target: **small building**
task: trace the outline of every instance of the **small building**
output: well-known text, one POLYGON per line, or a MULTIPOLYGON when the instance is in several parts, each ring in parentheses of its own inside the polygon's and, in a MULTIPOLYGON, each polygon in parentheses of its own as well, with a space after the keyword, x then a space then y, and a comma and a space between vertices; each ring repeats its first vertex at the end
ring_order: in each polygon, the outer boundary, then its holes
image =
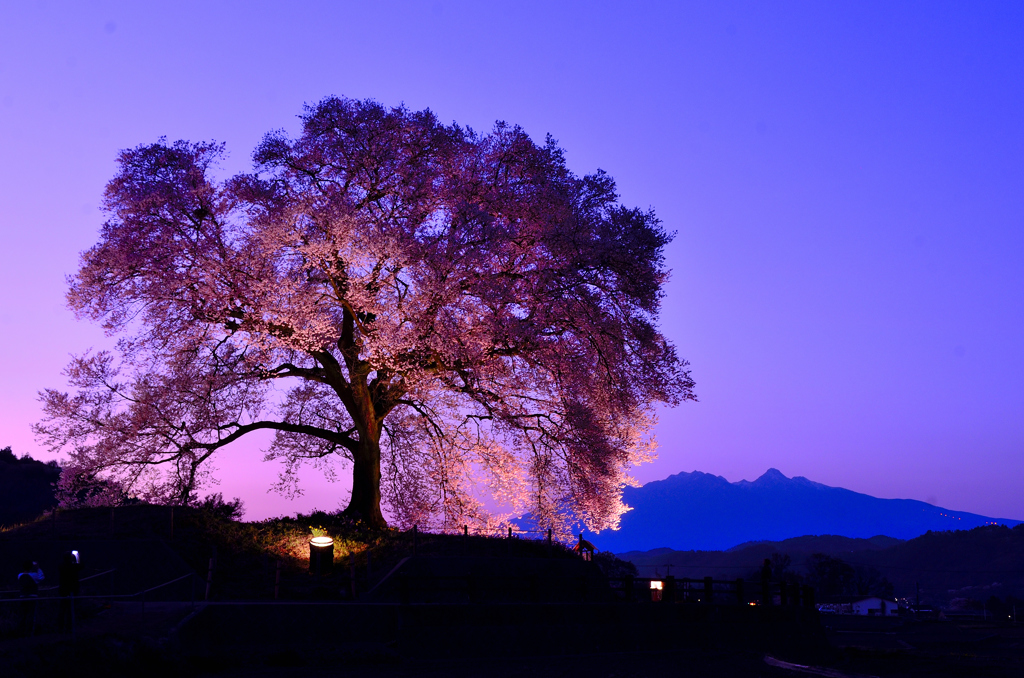
POLYGON ((868 597, 852 602, 853 614, 867 616, 896 616, 898 613, 898 605, 896 601, 877 597, 868 597))
POLYGON ((588 561, 592 561, 596 550, 593 544, 583 538, 582 532, 579 536, 579 541, 577 545, 573 547, 573 551, 582 557, 583 560, 588 561))

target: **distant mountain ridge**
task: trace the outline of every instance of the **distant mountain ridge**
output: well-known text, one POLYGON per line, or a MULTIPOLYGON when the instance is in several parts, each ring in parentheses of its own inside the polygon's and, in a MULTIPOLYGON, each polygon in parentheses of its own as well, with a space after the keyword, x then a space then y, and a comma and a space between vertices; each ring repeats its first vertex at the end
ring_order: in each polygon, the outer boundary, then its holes
POLYGON ((699 472, 675 474, 663 480, 650 482, 639 488, 625 488, 623 499, 632 509, 623 516, 620 529, 588 536, 598 548, 615 552, 644 551, 663 547, 678 550, 726 550, 746 542, 779 541, 806 535, 834 535, 865 539, 882 535, 904 540, 911 539, 930 531, 965 530, 984 525, 1000 524, 1012 527, 1022 521, 990 517, 938 507, 921 501, 902 499, 883 499, 841 488, 829 486, 800 477, 788 478, 773 467, 754 481, 731 482, 720 476, 699 472))
POLYGON ((881 550, 903 543, 904 540, 882 535, 877 535, 868 539, 829 535, 816 535, 791 538, 777 542, 766 540, 746 542, 726 550, 730 552, 744 551, 755 549, 792 553, 804 553, 809 554, 817 552, 834 554, 881 550))
POLYGON ((831 535, 797 537, 781 541, 763 541, 747 542, 723 551, 700 550, 682 551, 665 548, 659 548, 647 551, 633 551, 615 554, 620 558, 631 562, 638 567, 640 576, 655 576, 673 573, 681 577, 701 578, 709 575, 721 578, 730 578, 734 576, 751 576, 759 570, 765 558, 770 558, 775 554, 785 554, 791 557, 794 567, 799 568, 813 553, 823 553, 835 557, 848 559, 852 556, 862 556, 867 552, 883 551, 907 542, 886 536, 876 536, 869 539, 853 538, 831 535))

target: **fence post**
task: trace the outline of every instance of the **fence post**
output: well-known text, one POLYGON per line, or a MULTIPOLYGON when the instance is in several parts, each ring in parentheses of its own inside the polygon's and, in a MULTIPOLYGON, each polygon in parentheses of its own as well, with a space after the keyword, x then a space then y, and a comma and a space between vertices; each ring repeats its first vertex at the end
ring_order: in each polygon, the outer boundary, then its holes
POLYGON ((508 528, 507 556, 511 557, 512 551, 512 547, 511 543, 512 537, 512 528, 510 525, 508 528))
POLYGON ((204 600, 209 601, 211 593, 212 582, 214 569, 214 564, 215 560, 212 556, 209 560, 208 573, 206 584, 205 595, 204 600))
POLYGON ((737 578, 735 585, 736 596, 738 605, 742 606, 746 604, 745 597, 744 586, 744 582, 742 578, 737 578))
POLYGON ((663 602, 676 602, 676 578, 672 575, 667 575, 664 580, 663 602))
POLYGON ((712 577, 704 577, 704 602, 707 604, 713 604, 713 581, 712 577))
POLYGON ((350 550, 349 555, 350 583, 351 600, 355 601, 356 597, 356 575, 354 557, 354 555, 350 550))
POLYGON ((808 609, 815 609, 815 602, 814 591, 813 587, 808 585, 804 585, 803 590, 803 598, 804 606, 808 609))

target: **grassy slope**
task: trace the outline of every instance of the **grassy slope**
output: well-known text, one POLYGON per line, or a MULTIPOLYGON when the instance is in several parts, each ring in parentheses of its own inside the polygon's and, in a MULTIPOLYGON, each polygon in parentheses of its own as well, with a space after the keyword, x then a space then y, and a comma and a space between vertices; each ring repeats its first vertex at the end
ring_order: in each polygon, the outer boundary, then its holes
MULTIPOLYGON (((83 551, 84 576, 115 565, 122 574, 119 579, 135 581, 136 589, 160 583, 191 570, 206 579, 210 559, 216 557, 212 598, 222 600, 257 600, 272 599, 278 561, 281 568, 280 598, 298 600, 343 598, 349 590, 351 568, 355 568, 357 591, 367 591, 413 550, 413 534, 391 529, 372 531, 335 515, 323 513, 249 523, 226 519, 216 511, 174 507, 172 537, 172 509, 166 506, 136 505, 119 507, 66 510, 0 532, 0 569, 9 589, 24 557, 39 560, 45 571, 55 574, 60 552, 75 548, 83 551), (317 581, 308 575, 310 526, 323 526, 334 539, 335 572, 317 581), (176 554, 165 567, 158 567, 152 562, 159 557, 156 544, 176 554), (128 572, 145 572, 149 575, 129 576, 128 572)), ((417 552, 422 555, 451 555, 545 557, 549 554, 543 542, 475 536, 419 534, 417 552)), ((552 556, 573 558, 569 550, 556 543, 552 556)))

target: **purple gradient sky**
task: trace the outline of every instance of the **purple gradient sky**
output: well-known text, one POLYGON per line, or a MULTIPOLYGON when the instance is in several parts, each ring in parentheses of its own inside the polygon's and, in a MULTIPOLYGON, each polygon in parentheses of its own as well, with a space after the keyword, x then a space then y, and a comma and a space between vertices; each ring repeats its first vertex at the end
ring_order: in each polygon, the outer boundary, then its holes
MULTIPOLYGON (((667 252, 673 275, 665 301, 662 328, 692 364, 701 402, 661 414, 659 461, 636 472, 643 482, 694 468, 735 480, 758 477, 767 467, 882 497, 913 498, 998 517, 1024 518, 1024 49, 1024 4, 1012 3, 688 3, 208 2, 5 2, 0 10, 0 184, 0 444, 44 458, 28 427, 39 417, 36 391, 58 385, 69 354, 108 342, 96 327, 76 321, 64 305, 65 275, 75 271, 79 252, 95 242, 101 219, 97 206, 119 149, 166 137, 227 141, 231 172, 247 168, 250 151, 267 130, 295 130, 302 104, 333 94, 432 108, 442 119, 487 129, 497 118, 520 124, 538 140, 548 131, 561 141, 576 172, 604 168, 617 178, 625 204, 654 208, 677 237, 667 252)), ((338 506, 348 491, 310 476, 305 497, 292 503, 265 491, 277 474, 251 441, 221 455, 222 492, 245 499, 249 518, 338 506)))

